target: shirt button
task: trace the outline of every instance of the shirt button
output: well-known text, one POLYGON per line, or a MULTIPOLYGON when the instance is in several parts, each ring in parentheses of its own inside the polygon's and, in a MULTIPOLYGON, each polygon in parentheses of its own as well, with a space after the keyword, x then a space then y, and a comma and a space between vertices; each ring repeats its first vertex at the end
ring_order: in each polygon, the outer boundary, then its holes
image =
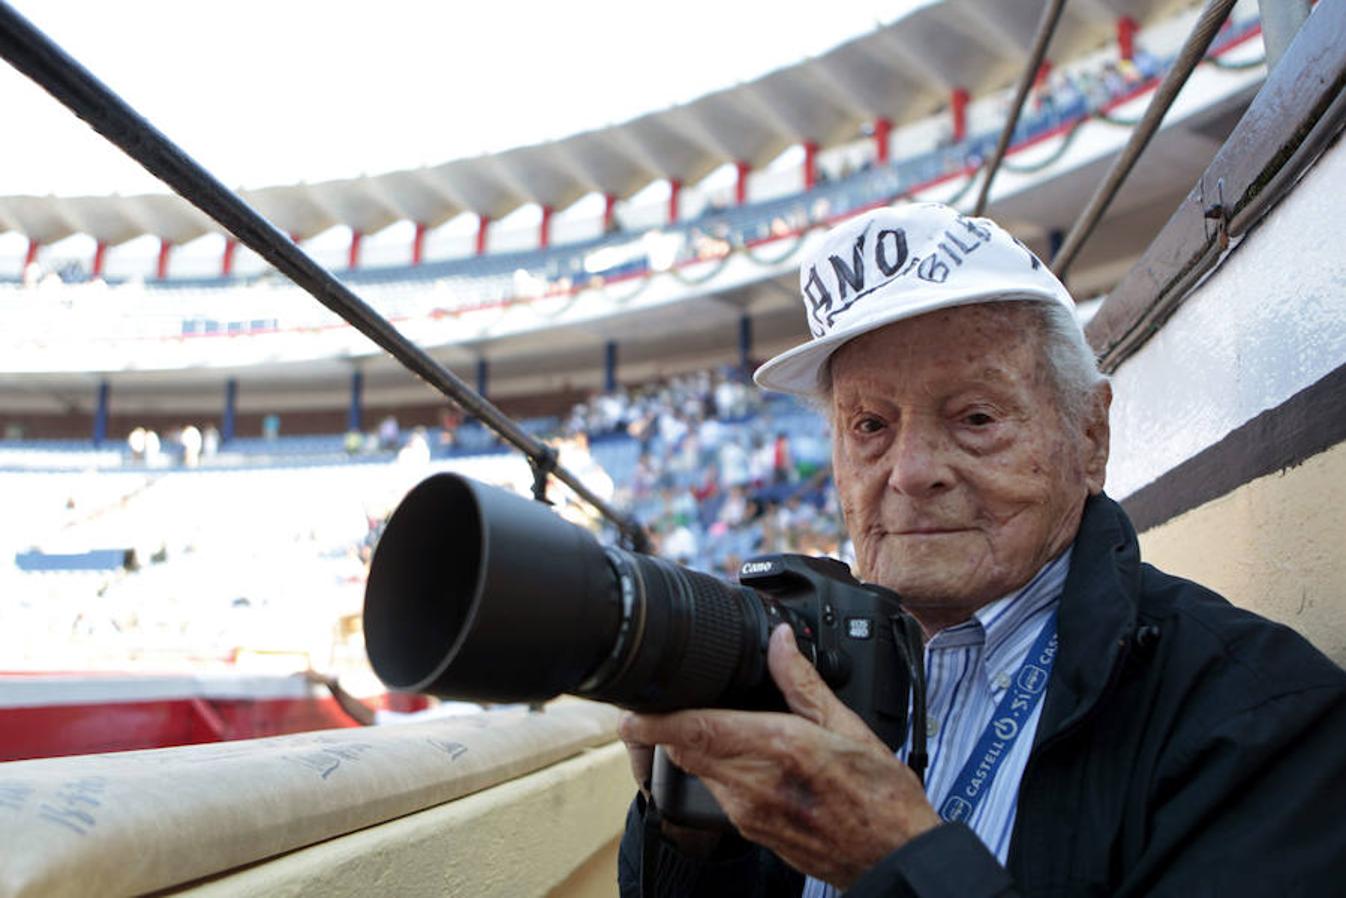
POLYGON ((940 727, 938 720, 931 718, 927 720, 926 728, 927 736, 930 737, 934 737, 938 734, 940 727))
POLYGON ((1009 688, 1011 681, 1010 676, 1006 673, 1002 672, 996 676, 994 683, 995 687, 1000 690, 1004 690, 1009 688))

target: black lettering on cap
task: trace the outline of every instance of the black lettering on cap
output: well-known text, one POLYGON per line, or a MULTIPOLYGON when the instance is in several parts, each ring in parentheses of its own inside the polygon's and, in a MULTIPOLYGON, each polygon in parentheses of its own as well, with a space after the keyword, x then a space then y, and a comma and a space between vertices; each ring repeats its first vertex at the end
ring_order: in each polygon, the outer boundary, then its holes
POLYGON ((982 241, 989 242, 991 239, 991 232, 984 227, 978 224, 973 220, 960 216, 956 220, 972 234, 982 241))
POLYGON ((948 265, 934 253, 921 261, 917 269, 918 276, 925 281, 936 283, 943 283, 948 277, 950 270, 948 265))
POLYGON ((830 255, 829 260, 837 276, 839 293, 838 299, 843 302, 846 297, 848 284, 857 293, 864 291, 865 271, 863 254, 865 239, 868 230, 857 236, 854 246, 851 266, 848 267, 843 259, 837 255, 830 255))
POLYGON ((978 241, 975 241, 969 246, 960 241, 956 235, 946 229, 945 236, 952 244, 960 249, 965 256, 976 250, 982 244, 978 241))
POLYGON ((905 229, 884 229, 877 234, 875 247, 876 263, 885 276, 891 277, 895 275, 906 262, 908 254, 908 248, 905 229), (890 263, 889 258, 890 249, 896 259, 890 263))
POLYGON ((825 329, 823 313, 827 312, 832 307, 832 298, 818 272, 816 266, 810 266, 809 275, 803 288, 804 295, 809 301, 812 316, 816 323, 814 330, 816 334, 821 335, 825 329))
POLYGON ((1038 258, 1021 240, 1011 235, 1013 242, 1023 249, 1029 258, 1031 269, 1036 270, 1041 268, 1042 264, 1038 258))

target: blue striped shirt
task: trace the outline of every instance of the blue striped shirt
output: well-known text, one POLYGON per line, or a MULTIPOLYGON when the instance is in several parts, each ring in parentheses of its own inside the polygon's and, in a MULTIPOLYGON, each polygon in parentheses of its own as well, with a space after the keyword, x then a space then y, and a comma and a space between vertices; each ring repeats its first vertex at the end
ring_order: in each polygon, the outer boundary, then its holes
MULTIPOLYGON (((1034 642, 1051 613, 1058 607, 1072 555, 1069 549, 1043 567, 1026 586, 977 610, 969 620, 936 633, 925 646, 929 767, 926 774, 926 793, 933 807, 940 807, 1034 642)), ((1030 753, 1042 707, 1040 702, 1000 767, 990 790, 966 823, 1004 865, 1017 810, 1018 788, 1030 753)), ((832 898, 838 892, 822 881, 807 879, 802 898, 832 898)), ((910 749, 910 737, 898 756, 905 760, 910 749)))

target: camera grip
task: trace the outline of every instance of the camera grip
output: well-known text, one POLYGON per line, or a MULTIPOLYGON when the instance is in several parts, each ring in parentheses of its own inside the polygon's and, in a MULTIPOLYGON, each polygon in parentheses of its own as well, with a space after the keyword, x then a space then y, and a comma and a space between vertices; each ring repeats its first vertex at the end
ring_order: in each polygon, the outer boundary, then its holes
POLYGON ((662 745, 655 747, 651 777, 651 793, 655 806, 663 818, 676 825, 705 830, 732 831, 733 826, 713 795, 699 778, 684 771, 673 764, 662 745))

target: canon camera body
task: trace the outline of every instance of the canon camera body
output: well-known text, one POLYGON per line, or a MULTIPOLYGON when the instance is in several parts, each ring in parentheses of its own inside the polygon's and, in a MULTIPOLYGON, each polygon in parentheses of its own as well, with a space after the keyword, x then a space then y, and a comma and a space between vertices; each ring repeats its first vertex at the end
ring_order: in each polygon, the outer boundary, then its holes
MULTIPOLYGON (((791 554, 755 556, 741 565, 738 582, 758 593, 766 613, 768 634, 780 623, 791 624, 798 647, 839 699, 860 717, 894 752, 905 743, 909 705, 914 687, 923 693, 920 625, 902 610, 897 594, 885 588, 857 582, 846 565, 834 559, 791 554)), ((656 750, 650 789, 660 815, 676 824, 701 828, 725 828, 729 822, 702 782, 673 765, 663 750, 656 750)), ((784 710, 784 699, 776 691, 763 706, 751 710, 784 710)), ((923 700, 912 705, 923 715, 923 700)))

